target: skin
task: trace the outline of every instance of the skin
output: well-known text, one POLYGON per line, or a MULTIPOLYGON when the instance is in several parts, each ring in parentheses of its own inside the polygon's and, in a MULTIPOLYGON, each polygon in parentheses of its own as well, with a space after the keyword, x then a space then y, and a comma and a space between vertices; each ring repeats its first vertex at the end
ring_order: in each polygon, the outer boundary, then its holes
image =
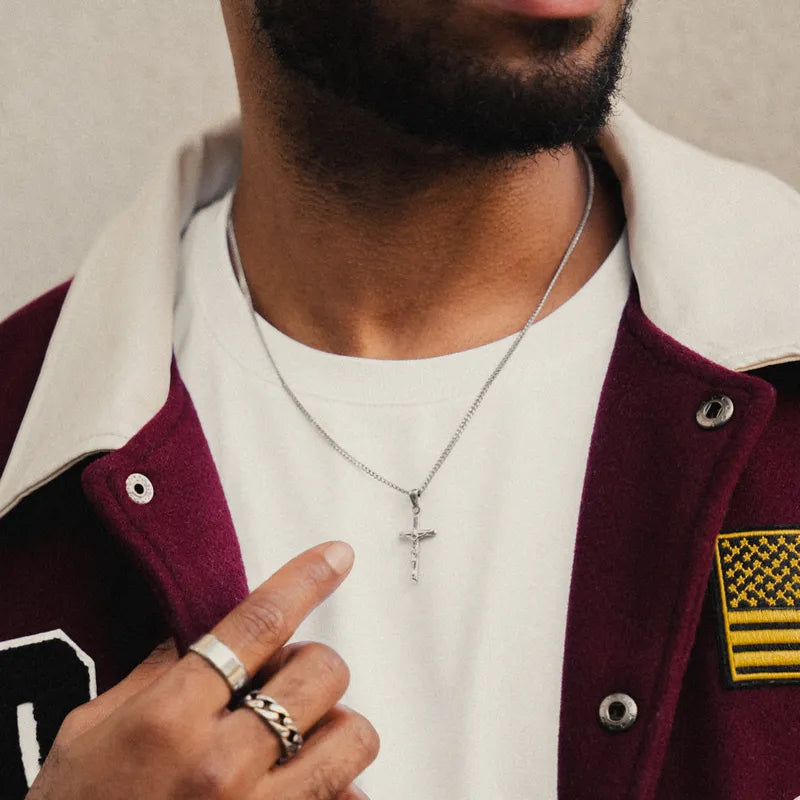
MULTIPOLYGON (((535 153, 537 142, 520 142, 517 131, 497 131, 494 142, 447 141, 448 130, 429 131, 427 141, 395 126, 391 110, 382 117, 352 98, 341 99, 281 62, 265 34, 255 36, 249 2, 224 0, 222 5, 235 65, 243 116, 243 164, 234 204, 234 222, 243 262, 257 311, 283 332, 310 346, 333 353, 374 358, 424 358, 482 345, 518 331, 533 311, 578 225, 586 198, 585 175, 578 155, 569 140, 556 149, 535 153)), ((491 70, 528 91, 555 69, 565 83, 573 71, 597 65, 605 44, 619 27, 626 4, 621 0, 592 0, 598 11, 580 23, 591 28, 588 38, 562 53, 552 52, 528 30, 535 23, 545 28, 554 21, 520 18, 469 0, 372 0, 388 22, 377 32, 402 48, 414 49, 414 31, 435 30, 435 46, 447 56, 469 57, 476 76, 472 97, 481 98, 481 82, 491 70)), ((575 293, 602 264, 622 231, 624 216, 615 178, 602 174, 590 223, 541 316, 551 312, 575 293)), ((306 27, 306 35, 331 28, 338 6, 351 7, 354 0, 311 0, 294 7, 310 7, 295 23, 306 27)), ((503 107, 507 116, 524 118, 521 103, 503 107)), ((368 57, 348 68, 368 73, 373 66, 368 57)), ((550 106, 558 108, 558 82, 551 90, 550 106)), ((499 93, 482 87, 491 104, 499 93)), ((412 125, 425 115, 410 113, 412 125)))
POLYGON ((349 684, 348 666, 334 650, 320 643, 294 643, 282 648, 305 617, 341 583, 352 567, 352 548, 348 561, 335 570, 324 556, 330 542, 305 551, 282 567, 214 628, 213 633, 236 652, 251 676, 261 674, 266 682, 258 688, 290 709, 296 725, 306 739, 299 753, 286 764, 273 766, 281 754, 277 737, 248 709, 227 710, 231 695, 226 682, 200 657, 191 651, 180 660, 171 641, 160 646, 125 681, 68 715, 26 800, 250 800, 363 800, 366 795, 350 783, 376 758, 380 744, 379 735, 365 717, 338 702, 349 684))
MULTIPOLYGON (((256 16, 250 0, 222 0, 242 104, 243 162, 233 207, 237 237, 257 310, 285 333, 310 346, 340 354, 383 359, 434 357, 491 342, 521 329, 541 296, 583 215, 587 182, 576 146, 590 143, 603 123, 619 72, 629 9, 627 0, 524 0, 538 17, 506 12, 486 0, 255 0, 256 16)), ((352 566, 352 554, 337 572, 325 559, 326 545, 319 545, 285 564, 212 631, 238 655, 259 688, 289 709, 305 741, 298 755, 281 766, 278 740, 251 710, 229 710, 229 688, 208 663, 192 652, 180 658, 173 643, 164 643, 123 682, 67 716, 27 800, 173 800, 180 798, 255 800, 363 800, 366 796, 351 783, 379 754, 379 735, 365 717, 338 703, 349 683, 348 665, 330 647, 312 641, 284 646, 306 615, 338 586, 352 566)), ((586 231, 542 313, 547 315, 569 299, 601 265, 620 235, 625 219, 614 175, 598 169, 597 197, 586 231)))

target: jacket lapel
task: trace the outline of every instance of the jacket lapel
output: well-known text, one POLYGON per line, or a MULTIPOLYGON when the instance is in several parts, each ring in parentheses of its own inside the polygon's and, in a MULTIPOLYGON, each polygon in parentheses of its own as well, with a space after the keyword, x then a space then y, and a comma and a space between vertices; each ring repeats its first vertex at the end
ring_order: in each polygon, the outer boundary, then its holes
POLYGON ((181 651, 212 626, 247 595, 248 590, 238 543, 218 474, 190 397, 173 360, 169 393, 165 406, 125 446, 94 461, 83 471, 83 489, 96 512, 146 577, 160 600, 165 617, 181 651), (136 503, 127 484, 129 475, 143 475, 152 486, 152 500, 136 503))
POLYGON ((712 552, 735 484, 774 407, 774 390, 765 381, 730 371, 695 354, 661 332, 642 313, 635 285, 624 313, 600 401, 587 468, 575 550, 566 637, 559 750, 559 796, 573 800, 612 798, 644 800, 653 796, 711 568, 712 552), (610 733, 602 727, 597 716, 601 700, 614 693, 628 693, 638 704, 638 720, 626 732, 610 733), (727 395, 734 403, 734 415, 726 425, 712 430, 701 428, 696 421, 697 408, 712 395, 727 395))
MULTIPOLYGON (((653 797, 711 569, 712 552, 735 484, 775 405, 774 389, 764 381, 726 369, 690 351, 655 327, 642 313, 635 285, 623 316, 600 402, 587 468, 576 543, 567 624, 559 748, 559 796, 574 800, 612 798, 647 800, 653 797), (627 692, 638 703, 639 720, 625 733, 610 734, 598 723, 598 707, 607 694, 627 692), (697 426, 695 411, 707 398, 721 393, 731 398, 736 411, 726 426, 710 431, 697 426)), ((173 362, 169 398, 160 412, 125 446, 94 461, 83 473, 83 487, 96 512, 152 584, 182 651, 248 594, 239 547, 219 478, 193 406, 173 362), (129 475, 144 474, 153 486, 153 500, 144 504, 133 502, 125 485, 129 475)))

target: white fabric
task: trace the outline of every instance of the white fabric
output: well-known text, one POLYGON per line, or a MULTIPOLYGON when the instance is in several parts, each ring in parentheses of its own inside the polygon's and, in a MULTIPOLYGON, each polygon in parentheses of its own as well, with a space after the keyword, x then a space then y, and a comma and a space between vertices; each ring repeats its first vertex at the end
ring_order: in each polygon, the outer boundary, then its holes
MULTIPOLYGON (((136 199, 105 229, 76 273, 52 337, 42 369, 0 483, 0 516, 86 455, 123 446, 161 408, 167 397, 181 235, 195 211, 224 196, 235 183, 241 158, 239 119, 235 118, 176 146, 136 199)), ((630 242, 630 258, 645 313, 656 325, 684 345, 733 370, 800 359, 800 279, 800 196, 786 185, 756 169, 711 156, 650 126, 622 102, 599 141, 622 185, 630 242)), ((377 674, 397 649, 404 654, 417 625, 445 628, 457 638, 446 652, 424 651, 408 662, 433 676, 434 691, 457 707, 465 691, 484 696, 475 676, 490 669, 466 656, 475 651, 505 670, 508 687, 540 679, 515 658, 517 645, 539 635, 529 619, 515 631, 502 609, 511 598, 505 584, 522 583, 522 566, 536 563, 536 523, 539 473, 530 474, 524 487, 503 484, 530 503, 526 530, 493 517, 484 506, 466 508, 466 501, 491 495, 462 489, 465 508, 439 509, 448 485, 461 484, 460 472, 475 462, 483 425, 503 423, 503 416, 482 410, 423 500, 424 518, 441 529, 437 538, 422 543, 421 584, 413 587, 399 568, 408 547, 394 538, 397 518, 409 512, 401 495, 373 501, 359 493, 366 510, 389 504, 373 525, 339 515, 329 486, 316 505, 304 499, 275 497, 276 512, 262 521, 266 543, 287 546, 276 530, 289 530, 293 514, 304 522, 347 524, 346 538, 355 542, 360 555, 353 574, 337 594, 352 607, 367 606, 377 674), (358 588, 371 579, 365 565, 385 562, 398 591, 380 594, 383 605, 358 588), (421 603, 424 593, 441 590, 432 577, 472 589, 467 605, 421 603), (483 640, 487 626, 472 631, 473 619, 493 621, 505 630, 504 650, 489 652, 483 640), (460 572, 485 563, 512 571, 493 586, 460 572), (518 532, 524 547, 518 559, 501 562, 508 552, 497 532, 518 532), (478 550, 455 547, 460 533, 472 526, 483 546, 478 550), (390 631, 382 621, 412 602, 425 610, 398 616, 398 628, 390 631)), ((553 756, 514 741, 530 727, 481 744, 474 738, 484 714, 514 718, 516 695, 505 692, 496 708, 488 702, 462 709, 464 725, 454 738, 414 757, 419 731, 447 723, 427 714, 418 719, 407 741, 397 743, 387 722, 398 710, 356 697, 352 705, 368 710, 384 737, 384 750, 409 747, 403 774, 430 779, 437 764, 445 763, 463 777, 465 749, 507 766, 503 748, 531 763, 536 757, 553 764, 553 756)), ((381 453, 372 452, 369 440, 350 439, 344 421, 340 434, 355 451, 388 470, 396 463, 410 474, 397 476, 412 483, 429 463, 427 446, 400 451, 404 444, 400 436, 381 453)), ((426 384, 431 411, 418 435, 444 443, 451 430, 440 421, 439 407, 455 406, 456 395, 440 397, 426 384)), ((360 647, 363 630, 327 622, 328 604, 314 617, 325 630, 337 630, 340 651, 348 660, 360 647)), ((498 480, 507 454, 477 453, 489 476, 498 480)), ((456 786, 450 780, 432 796, 459 797, 480 785, 456 786)), ((336 408, 336 398, 324 396, 313 400, 319 413, 336 408)), ((496 498, 495 507, 521 513, 519 505, 496 498)), ((378 677, 356 675, 354 692, 378 677)), ((418 671, 402 677, 414 687, 424 682, 418 671)), ((556 715, 550 706, 533 708, 530 716, 556 715)), ((508 384, 525 380, 509 363, 508 384)), ((536 445, 560 431, 541 429, 536 445)), ((482 787, 480 797, 497 797, 496 787, 482 787)), ((357 472, 362 492, 384 492, 378 484, 368 490, 357 472)), ((276 551, 276 563, 297 552, 276 551)), ((545 794, 525 785, 526 797, 545 794)), ((496 403, 498 384, 485 403, 496 403)), ((387 411, 377 402, 371 414, 387 411)), ((227 487, 234 506, 236 487, 227 487)), ((413 414, 410 403, 401 413, 413 414)))
MULTIPOLYGON (((353 677, 343 702, 368 716, 381 735, 382 752, 357 782, 371 797, 392 800, 436 797, 515 800, 555 796, 561 677, 570 575, 581 492, 596 407, 631 280, 625 235, 600 269, 573 298, 532 327, 490 390, 461 439, 422 498, 422 526, 437 529, 436 537, 422 541, 419 584, 410 581, 410 546, 398 533, 411 527, 410 500, 355 469, 323 441, 286 395, 263 349, 228 257, 225 231, 230 195, 196 215, 184 238, 175 319, 175 355, 216 461, 242 549, 251 589, 300 551, 329 539, 344 539, 354 546, 357 564, 345 583, 299 628, 292 641, 319 640, 331 645, 346 659, 353 677)), ((484 382, 515 337, 441 357, 399 361, 340 356, 304 346, 261 319, 261 327, 284 378, 320 423, 346 448, 382 474, 411 489, 420 484, 484 382)))
MULTIPOLYGON (((87 454, 123 446, 165 403, 168 389, 173 306, 180 234, 196 210, 223 196, 235 182, 241 159, 240 124, 238 117, 179 144, 133 202, 103 232, 76 274, 57 324, 41 372, 0 483, 0 517, 21 500, 87 454)), ((757 169, 713 156, 652 127, 621 101, 599 142, 622 184, 632 264, 644 311, 660 328, 686 346, 731 369, 742 370, 762 364, 800 359, 800 326, 796 310, 800 307, 800 195, 787 185, 757 169)))

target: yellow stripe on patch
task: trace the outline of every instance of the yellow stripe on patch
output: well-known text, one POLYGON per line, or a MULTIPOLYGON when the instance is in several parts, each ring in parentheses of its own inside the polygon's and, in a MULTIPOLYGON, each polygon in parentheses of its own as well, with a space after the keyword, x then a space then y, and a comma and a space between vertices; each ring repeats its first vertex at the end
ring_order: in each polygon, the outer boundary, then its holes
POLYGON ((756 666, 765 667, 773 665, 785 665, 800 664, 800 650, 765 651, 734 653, 734 665, 736 668, 756 666))
POLYGON ((773 630, 762 630, 730 631, 730 641, 733 646, 739 645, 758 644, 771 644, 796 643, 800 644, 800 629, 777 629, 773 630))
POLYGON ((800 610, 782 609, 778 610, 729 611, 728 612, 728 624, 747 623, 769 623, 792 622, 800 622, 800 610))

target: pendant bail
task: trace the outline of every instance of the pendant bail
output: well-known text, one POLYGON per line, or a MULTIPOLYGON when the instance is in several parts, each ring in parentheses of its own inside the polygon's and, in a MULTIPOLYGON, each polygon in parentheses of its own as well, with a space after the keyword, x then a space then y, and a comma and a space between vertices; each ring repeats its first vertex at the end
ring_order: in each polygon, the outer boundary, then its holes
POLYGON ((411 501, 413 513, 416 515, 418 515, 420 511, 419 498, 421 493, 417 490, 414 490, 408 493, 411 501))

